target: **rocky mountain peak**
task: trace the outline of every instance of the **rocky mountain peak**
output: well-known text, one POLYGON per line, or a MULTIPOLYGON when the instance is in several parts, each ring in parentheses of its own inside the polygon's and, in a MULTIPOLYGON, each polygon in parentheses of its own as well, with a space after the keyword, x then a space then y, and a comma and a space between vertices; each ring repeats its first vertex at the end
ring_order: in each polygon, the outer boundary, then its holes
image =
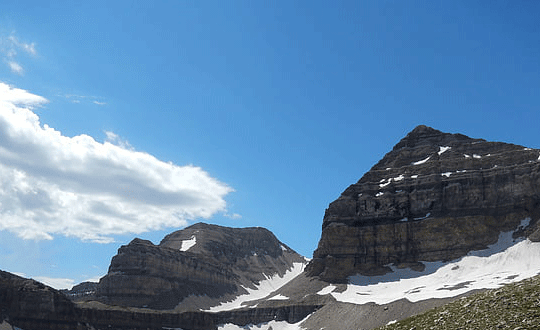
POLYGON ((148 306, 159 309, 169 309, 174 308, 187 309, 204 306, 209 307, 209 302, 193 302, 200 297, 207 297, 198 300, 211 299, 215 304, 232 299, 236 296, 245 293, 245 288, 254 286, 262 280, 275 275, 282 276, 294 267, 294 263, 306 263, 305 259, 276 238, 269 230, 260 227, 244 228, 232 228, 202 223, 198 223, 172 233, 163 238, 158 246, 149 241, 136 238, 127 245, 121 247, 111 261, 108 274, 101 279, 95 294, 99 300, 108 303, 126 306, 148 306))
POLYGON ((416 266, 421 267, 420 262, 448 260, 462 256, 473 250, 480 249, 496 242, 500 232, 515 229, 524 218, 531 218, 534 225, 540 214, 540 151, 517 145, 471 138, 464 135, 445 133, 423 125, 417 127, 404 138, 357 182, 348 187, 337 200, 331 203, 325 213, 323 221, 323 232, 313 260, 308 268, 308 273, 332 280, 342 281, 348 276, 358 273, 369 275, 387 272, 389 264, 416 266))
POLYGON ((398 150, 402 148, 412 148, 429 145, 435 146, 444 144, 445 145, 456 143, 468 143, 476 141, 484 141, 480 139, 473 139, 461 134, 444 133, 433 128, 423 125, 419 125, 406 135, 392 150, 398 150))

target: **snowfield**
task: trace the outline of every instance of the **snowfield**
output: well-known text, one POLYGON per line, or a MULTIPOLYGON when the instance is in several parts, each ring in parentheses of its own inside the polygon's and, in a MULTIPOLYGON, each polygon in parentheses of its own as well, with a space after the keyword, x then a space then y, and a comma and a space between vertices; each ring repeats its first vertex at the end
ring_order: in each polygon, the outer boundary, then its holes
POLYGON ((270 329, 275 330, 304 330, 304 328, 300 327, 300 324, 306 320, 309 316, 304 319, 296 323, 292 324, 285 321, 272 321, 263 323, 256 325, 251 324, 244 326, 240 326, 232 324, 226 324, 218 326, 218 330, 266 330, 270 329))
MULTIPOLYGON (((269 295, 290 281, 304 271, 305 263, 298 262, 293 264, 292 268, 289 270, 281 277, 277 274, 271 277, 268 277, 260 282, 254 289, 244 287, 244 289, 248 291, 248 293, 237 297, 232 301, 220 304, 220 305, 212 307, 205 311, 216 312, 227 311, 242 307, 242 304, 246 302, 261 299, 269 295)), ((281 295, 275 299, 289 299, 281 295)))
MULTIPOLYGON (((386 304, 404 298, 412 302, 435 298, 442 298, 453 297, 477 289, 486 289, 497 288, 505 284, 522 280, 540 274, 540 243, 535 243, 528 240, 512 240, 512 232, 500 233, 498 242, 485 250, 475 251, 462 258, 455 261, 445 263, 439 262, 425 262, 426 267, 423 272, 418 272, 407 269, 397 269, 392 267, 394 272, 381 276, 351 276, 346 290, 340 293, 332 292, 336 287, 331 285, 321 290, 318 294, 329 293, 338 301, 359 304, 373 302, 379 304, 386 304)), ((520 227, 526 227, 530 219, 522 220, 520 227)))

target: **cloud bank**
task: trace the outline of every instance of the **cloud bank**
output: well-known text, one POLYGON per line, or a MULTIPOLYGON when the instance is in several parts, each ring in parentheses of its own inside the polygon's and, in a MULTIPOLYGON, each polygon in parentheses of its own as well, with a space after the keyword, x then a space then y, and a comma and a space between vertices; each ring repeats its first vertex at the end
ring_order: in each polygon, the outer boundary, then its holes
POLYGON ((0 82, 0 218, 0 230, 9 230, 24 239, 52 239, 54 235, 63 235, 89 241, 106 243, 113 241, 112 235, 118 234, 137 233, 169 227, 185 226, 188 220, 199 218, 208 218, 218 212, 227 212, 224 198, 232 189, 197 166, 181 166, 159 160, 150 154, 134 150, 127 142, 121 140, 113 132, 107 132, 107 141, 101 143, 84 134, 72 137, 63 136, 60 132, 40 122, 39 117, 31 110, 48 102, 45 98, 0 82))

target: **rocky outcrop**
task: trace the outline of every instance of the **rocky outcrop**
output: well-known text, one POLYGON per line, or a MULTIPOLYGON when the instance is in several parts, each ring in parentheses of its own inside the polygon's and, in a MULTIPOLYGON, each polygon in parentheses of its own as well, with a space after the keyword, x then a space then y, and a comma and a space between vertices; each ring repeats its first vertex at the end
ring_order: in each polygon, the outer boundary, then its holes
POLYGON ((535 232, 537 220, 540 216, 540 151, 516 145, 470 138, 460 134, 449 134, 424 126, 418 126, 403 139, 355 184, 348 187, 337 200, 331 203, 324 215, 321 238, 313 259, 306 269, 308 275, 334 282, 345 282, 348 276, 356 274, 375 275, 390 271, 388 264, 420 270, 423 266, 422 261, 446 261, 466 255, 469 251, 483 249, 496 242, 501 232, 521 229, 515 234, 538 240, 540 231, 535 232), (519 228, 521 220, 531 219, 527 228, 519 228))
POLYGON ((199 223, 166 236, 158 246, 149 241, 135 239, 127 245, 121 247, 113 258, 107 275, 101 279, 96 292, 97 299, 108 304, 165 309, 190 310, 189 306, 178 306, 188 296, 203 296, 212 298, 215 305, 247 292, 244 288, 253 288, 259 281, 276 274, 281 276, 297 262, 305 263, 305 259, 281 242, 269 231, 263 228, 231 228, 199 223))
POLYGON ((213 313, 198 311, 184 312, 160 311, 132 308, 122 308, 90 303, 74 303, 60 292, 31 279, 26 279, 0 270, 0 325, 4 328, 16 327, 17 329, 34 330, 98 330, 102 329, 113 330, 160 330, 168 328, 172 329, 199 330, 212 330, 217 329, 218 325, 230 323, 242 326, 250 324, 258 324, 274 320, 296 323, 322 306, 311 304, 277 304, 271 307, 257 308, 249 308, 232 311, 213 313))

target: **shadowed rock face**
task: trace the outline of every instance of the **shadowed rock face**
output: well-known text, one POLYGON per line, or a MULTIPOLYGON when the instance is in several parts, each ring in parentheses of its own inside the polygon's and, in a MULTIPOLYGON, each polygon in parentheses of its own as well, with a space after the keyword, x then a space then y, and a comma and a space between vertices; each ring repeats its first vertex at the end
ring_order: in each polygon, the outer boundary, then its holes
POLYGON ((475 139, 459 134, 444 133, 426 126, 418 126, 403 139, 355 184, 348 187, 337 200, 331 203, 325 213, 321 239, 312 261, 306 270, 309 275, 333 282, 343 282, 353 274, 374 275, 390 271, 386 265, 393 264, 400 267, 422 268, 421 261, 442 261, 454 259, 465 255, 472 250, 482 249, 496 242, 500 232, 516 229, 524 218, 531 218, 533 225, 517 234, 535 239, 539 236, 533 229, 539 216, 540 194, 540 151, 516 145, 475 139))
POLYGON ((281 276, 296 262, 305 262, 305 259, 282 243, 269 231, 263 228, 231 228, 199 223, 166 236, 158 246, 148 241, 137 239, 119 249, 117 255, 113 258, 107 275, 101 279, 96 292, 97 299, 109 304, 139 307, 145 306, 160 309, 173 309, 188 296, 203 296, 213 298, 216 303, 246 292, 243 287, 250 287, 269 276, 277 274, 281 276))

